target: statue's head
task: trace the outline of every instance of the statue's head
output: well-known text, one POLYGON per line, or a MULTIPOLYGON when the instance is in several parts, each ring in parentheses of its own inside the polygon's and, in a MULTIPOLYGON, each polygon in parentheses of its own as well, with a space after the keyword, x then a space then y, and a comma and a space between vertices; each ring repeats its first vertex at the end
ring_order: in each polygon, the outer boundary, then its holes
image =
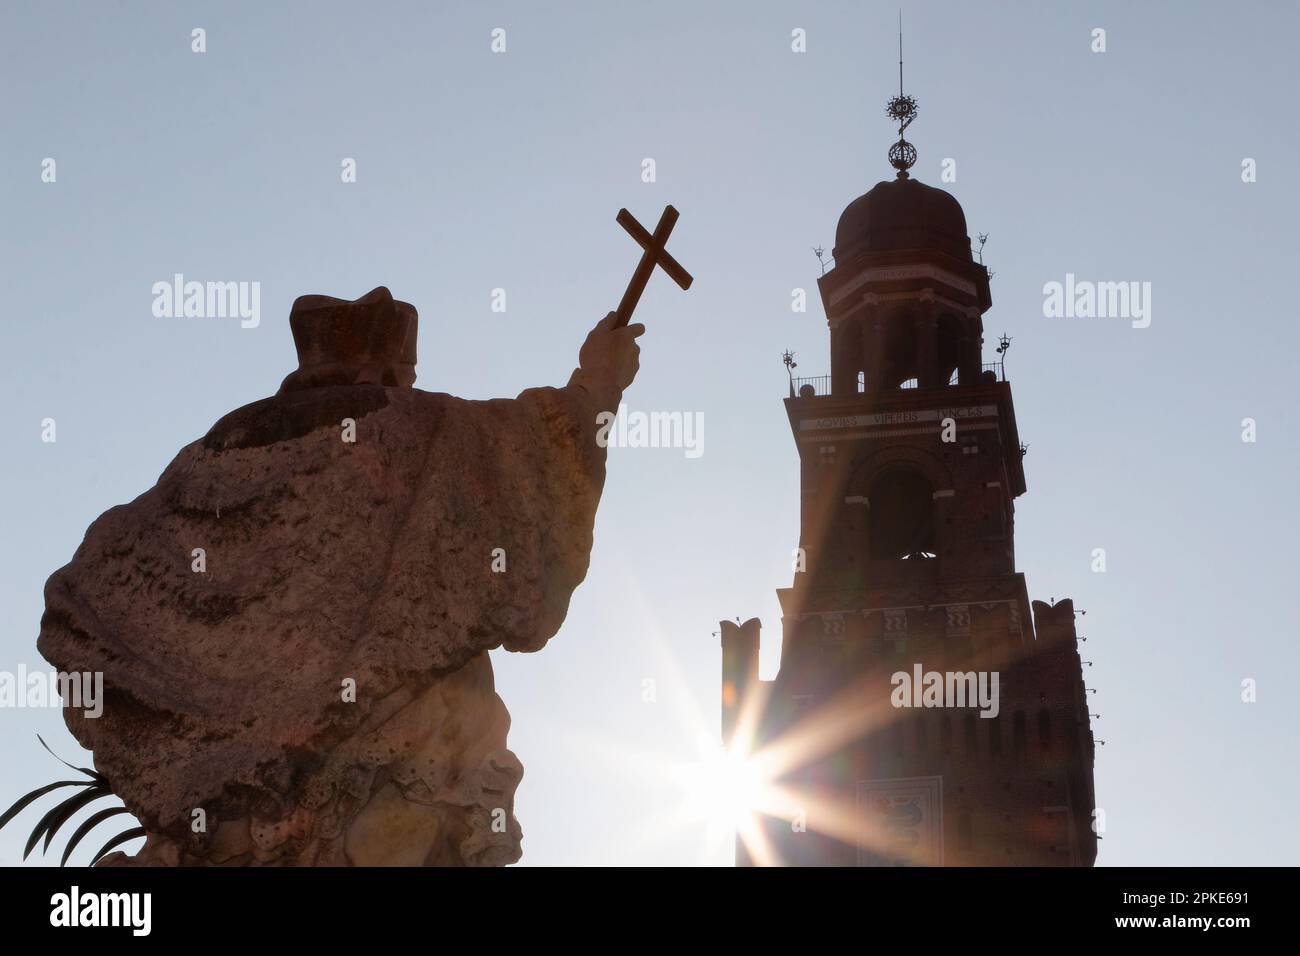
POLYGON ((323 295, 305 295, 296 299, 291 309, 290 322, 300 367, 286 377, 280 388, 280 392, 326 386, 368 384, 396 387, 411 387, 415 381, 416 345, 418 316, 414 306, 394 299, 386 287, 380 286, 360 298, 351 301, 323 295))

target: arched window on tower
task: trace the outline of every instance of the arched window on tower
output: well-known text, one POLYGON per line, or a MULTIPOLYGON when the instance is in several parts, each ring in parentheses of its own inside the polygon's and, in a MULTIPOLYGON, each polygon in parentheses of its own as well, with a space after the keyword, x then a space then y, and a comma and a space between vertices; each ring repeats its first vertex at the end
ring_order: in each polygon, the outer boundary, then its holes
POLYGON ((967 330, 961 319, 950 313, 945 313, 939 317, 938 328, 938 358, 941 376, 950 385, 957 385, 959 378, 958 370, 963 361, 965 345, 968 340, 967 330))
POLYGON ((918 349, 916 316, 906 308, 892 311, 886 318, 883 328, 879 369, 881 390, 889 391, 916 386, 918 349))
POLYGON ((933 514, 933 488, 923 475, 911 468, 899 467, 882 472, 872 483, 869 494, 870 509, 869 513, 870 557, 877 560, 892 560, 932 558, 937 554, 933 514))
POLYGON ((1043 707, 1038 714, 1038 734, 1040 747, 1045 750, 1051 748, 1051 726, 1050 715, 1047 709, 1043 707))

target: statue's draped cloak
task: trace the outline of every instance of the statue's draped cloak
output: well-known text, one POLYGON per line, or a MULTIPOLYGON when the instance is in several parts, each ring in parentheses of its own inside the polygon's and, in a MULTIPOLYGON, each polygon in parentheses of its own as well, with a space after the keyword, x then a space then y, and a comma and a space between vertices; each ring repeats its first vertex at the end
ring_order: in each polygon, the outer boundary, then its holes
POLYGON ((65 707, 68 725, 130 809, 151 829, 178 832, 198 806, 230 813, 236 804, 290 802, 297 789, 345 741, 375 724, 430 682, 490 648, 536 651, 557 631, 588 565, 594 517, 604 479, 604 450, 595 443, 597 404, 582 387, 532 389, 513 400, 472 401, 405 388, 347 385, 284 393, 234 411, 178 454, 151 490, 95 520, 72 561, 49 578, 38 648, 61 671, 103 671, 107 704, 97 720, 65 707), (347 442, 345 418, 355 420, 355 442, 347 442), (355 681, 355 703, 347 702, 349 681, 355 681))

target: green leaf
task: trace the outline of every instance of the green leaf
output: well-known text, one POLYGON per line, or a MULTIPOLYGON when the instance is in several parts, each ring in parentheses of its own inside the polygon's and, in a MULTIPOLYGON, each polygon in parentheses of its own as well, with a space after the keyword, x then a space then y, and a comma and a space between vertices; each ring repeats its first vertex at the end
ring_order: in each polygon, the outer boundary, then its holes
POLYGON ((85 836, 97 825, 112 816, 131 812, 124 806, 117 806, 98 811, 86 819, 71 836, 61 859, 60 866, 66 866, 68 860, 74 849, 85 836))

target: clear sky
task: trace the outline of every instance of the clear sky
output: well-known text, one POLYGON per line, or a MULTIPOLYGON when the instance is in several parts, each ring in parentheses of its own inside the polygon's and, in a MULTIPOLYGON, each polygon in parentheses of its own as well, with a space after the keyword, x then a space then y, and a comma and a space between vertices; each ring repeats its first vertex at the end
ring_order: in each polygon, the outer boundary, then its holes
MULTIPOLYGON (((783 408, 782 349, 795 349, 801 375, 830 371, 813 245, 831 246, 842 207, 891 172, 884 102, 897 89, 896 3, 660 3, 7 3, 0 14, 0 249, 7 311, 1 326, 4 469, 0 470, 0 670, 44 666, 35 649, 45 577, 68 560, 96 515, 147 490, 176 452, 229 410, 272 393, 296 362, 286 317, 293 298, 309 292, 355 297, 382 283, 420 309, 419 387, 482 399, 567 380, 586 330, 617 302, 638 252, 613 219, 624 205, 650 226, 667 201, 683 214, 669 247, 697 281, 685 295, 659 274, 642 300, 642 372, 625 399, 632 409, 704 413, 704 455, 691 460, 679 449, 613 450, 590 570, 559 636, 539 655, 492 655, 525 775, 517 797, 526 864, 731 862, 730 846, 679 818, 680 790, 663 768, 695 760, 699 738, 718 735, 719 618, 764 618, 764 677, 775 672, 780 630, 775 588, 787 585, 797 532, 797 459, 783 408), (245 330, 235 320, 154 318, 150 286, 178 272, 195 279, 261 282, 261 325, 245 330), (791 312, 791 290, 808 289, 809 312, 791 312), (191 53, 191 28, 207 29, 207 53, 191 53), (41 443, 41 419, 57 420, 57 443, 41 443), (339 181, 346 157, 357 160, 357 183, 339 181), (507 312, 490 311, 492 289, 506 289, 507 312), (490 52, 495 27, 506 29, 507 53, 490 52), (807 53, 791 52, 793 29, 807 30, 807 53), (44 158, 57 161, 57 182, 40 181, 44 158), (641 182, 643 159, 655 159, 657 181, 641 182)), ((1108 820, 1098 864, 1269 864, 1300 860, 1296 757, 1297 428, 1291 388, 1300 344, 1295 307, 1298 10, 1294 3, 904 3, 907 86, 919 101, 916 177, 955 193, 994 273, 989 340, 1005 330, 1029 491, 1017 504, 1017 559, 1033 598, 1075 598, 1099 737, 1095 792, 1108 820), (1152 323, 1043 317, 1043 285, 1066 277, 1152 283, 1152 323), (956 159, 957 182, 939 183, 943 159, 956 159), (1240 701, 1244 678, 1258 680, 1258 702, 1240 701), (1107 573, 1091 571, 1093 548, 1107 549, 1107 573), (1107 52, 1090 52, 1094 27, 1106 29, 1107 52), (1257 160, 1258 182, 1241 182, 1245 157, 1257 160), (1257 420, 1257 442, 1240 438, 1245 417, 1257 420)), ((59 774, 35 733, 68 758, 80 755, 56 710, 0 710, 0 805, 59 774)), ((0 861, 16 862, 27 826, 0 832, 0 861)))

